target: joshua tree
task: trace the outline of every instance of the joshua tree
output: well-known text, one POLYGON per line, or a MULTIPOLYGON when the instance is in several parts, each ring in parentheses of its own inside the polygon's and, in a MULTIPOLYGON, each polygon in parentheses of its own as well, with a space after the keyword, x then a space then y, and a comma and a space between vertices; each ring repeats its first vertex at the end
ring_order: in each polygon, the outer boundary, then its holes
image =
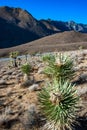
POLYGON ((27 64, 28 58, 28 52, 26 52, 25 55, 25 61, 27 64))
POLYGON ((65 128, 71 129, 72 125, 73 127, 73 122, 75 122, 75 120, 77 108, 78 99, 79 99, 77 95, 76 94, 76 90, 75 90, 73 85, 68 81, 62 82, 61 80, 59 81, 53 80, 55 81, 51 84, 47 84, 49 85, 42 89, 42 90, 39 94, 39 99, 40 107, 42 114, 44 114, 48 121, 46 125, 44 126, 46 127, 45 130, 49 129, 50 130, 65 130, 65 128))
POLYGON ((28 56, 29 55, 25 54, 25 60, 27 63, 28 56))
POLYGON ((20 66, 22 61, 21 58, 17 58, 17 65, 20 66))
POLYGON ((10 54, 10 58, 12 58, 12 65, 15 67, 19 66, 17 64, 17 60, 16 62, 17 57, 19 54, 19 52, 17 51, 13 52, 10 52, 9 56, 10 54))
POLYGON ((59 79, 63 80, 70 79, 74 76, 73 61, 67 56, 60 54, 57 56, 52 55, 48 55, 44 57, 43 56, 43 61, 47 62, 47 67, 45 67, 44 72, 46 74, 51 78, 53 79, 54 78, 58 79, 56 80, 61 80, 59 79))

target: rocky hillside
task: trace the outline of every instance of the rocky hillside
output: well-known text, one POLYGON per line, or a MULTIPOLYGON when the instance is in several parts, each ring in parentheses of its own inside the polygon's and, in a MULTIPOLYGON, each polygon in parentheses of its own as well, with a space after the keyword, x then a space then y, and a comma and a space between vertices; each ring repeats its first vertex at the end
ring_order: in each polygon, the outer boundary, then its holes
POLYGON ((85 49, 87 49, 87 34, 82 33, 73 31, 65 31, 67 32, 58 33, 48 36, 45 37, 31 42, 21 45, 14 47, 4 49, 0 49, 0 57, 8 56, 10 52, 15 51, 16 51, 16 50, 20 52, 20 54, 24 54, 26 52, 30 54, 33 53, 43 52, 56 51, 64 51, 75 50, 79 50, 80 48, 85 49))
POLYGON ((52 26, 54 28, 56 28, 54 29, 58 31, 59 29, 61 32, 65 31, 69 31, 73 30, 77 32, 87 33, 87 24, 81 24, 80 22, 80 24, 73 22, 75 21, 70 21, 66 22, 60 21, 46 20, 41 20, 42 23, 45 24, 46 27, 49 28, 52 26))
POLYGON ((25 10, 23 10, 20 8, 13 8, 5 6, 4 7, 0 7, 0 48, 6 48, 15 46, 23 44, 27 42, 29 42, 40 38, 49 35, 60 32, 69 31, 73 30, 79 32, 87 33, 87 25, 82 24, 78 24, 72 21, 70 22, 65 22, 49 20, 36 20, 30 13, 25 10))

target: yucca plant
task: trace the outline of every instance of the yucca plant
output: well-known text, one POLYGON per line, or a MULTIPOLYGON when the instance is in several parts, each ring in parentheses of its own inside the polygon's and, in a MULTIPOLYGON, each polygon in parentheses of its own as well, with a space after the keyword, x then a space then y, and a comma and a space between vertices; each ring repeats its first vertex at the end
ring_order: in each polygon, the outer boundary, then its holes
POLYGON ((49 76, 49 77, 53 79, 54 78, 56 78, 58 80, 62 79, 60 80, 73 79, 71 78, 75 75, 74 74, 73 62, 68 56, 60 54, 59 55, 54 57, 53 59, 51 58, 52 56, 51 57, 49 56, 50 57, 49 60, 47 60, 49 58, 46 58, 46 60, 48 64, 47 63, 47 67, 45 67, 44 72, 45 74, 49 76))
POLYGON ((22 65, 21 69, 24 74, 25 74, 24 77, 24 81, 27 81, 28 80, 31 69, 31 65, 29 64, 26 64, 22 65))
POLYGON ((49 129, 50 130, 65 130, 65 128, 71 129, 72 126, 75 121, 76 114, 77 108, 78 99, 79 99, 76 93, 76 90, 74 89, 74 85, 73 85, 68 81, 64 81, 64 82, 60 80, 59 82, 55 80, 54 81, 52 84, 48 84, 48 86, 44 87, 41 92, 40 92, 38 97, 39 99, 39 103, 42 114, 44 114, 47 119, 49 123, 47 123, 45 130, 49 129))
POLYGON ((49 62, 47 63, 51 62, 55 62, 56 58, 55 60, 55 55, 49 54, 45 54, 47 55, 43 55, 42 58, 42 60, 45 62, 49 62))
POLYGON ((17 51, 13 51, 15 52, 10 52, 9 56, 12 60, 11 61, 13 66, 16 67, 17 67, 17 60, 16 62, 17 57, 19 54, 19 52, 17 51))

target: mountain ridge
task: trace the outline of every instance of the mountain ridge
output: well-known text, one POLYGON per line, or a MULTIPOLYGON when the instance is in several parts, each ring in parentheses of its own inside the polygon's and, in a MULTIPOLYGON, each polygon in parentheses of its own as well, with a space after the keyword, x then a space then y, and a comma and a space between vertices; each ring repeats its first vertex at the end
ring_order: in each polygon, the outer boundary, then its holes
POLYGON ((68 22, 58 21, 54 21, 49 19, 47 20, 38 20, 32 16, 29 12, 20 8, 9 7, 7 6, 2 6, 4 7, 0 7, 0 48, 7 48, 23 44, 36 40, 43 37, 57 33, 63 32, 66 31, 71 31, 73 30, 77 32, 87 33, 87 25, 85 24, 78 24, 73 21, 68 22))

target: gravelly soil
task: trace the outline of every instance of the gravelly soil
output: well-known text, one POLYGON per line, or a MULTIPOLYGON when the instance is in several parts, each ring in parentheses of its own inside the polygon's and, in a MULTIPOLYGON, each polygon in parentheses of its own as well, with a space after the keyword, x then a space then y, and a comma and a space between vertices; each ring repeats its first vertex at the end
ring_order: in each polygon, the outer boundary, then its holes
MULTIPOLYGON (((0 61, 0 130, 43 130, 43 127, 45 123, 44 117, 41 115, 38 109, 38 105, 37 94, 41 89, 44 86, 46 78, 42 73, 38 73, 42 70, 43 64, 41 61, 40 56, 33 56, 29 58, 28 57, 28 62, 30 62, 34 68, 33 71, 30 76, 31 78, 31 80, 34 76, 34 80, 32 80, 32 85, 33 84, 38 84, 38 86, 39 86, 37 91, 29 91, 29 87, 23 88, 19 85, 23 82, 23 74, 20 69, 20 67, 15 68, 11 67, 10 68, 8 67, 9 63, 9 61, 0 61), (35 113, 36 113, 34 121, 33 128, 31 126, 31 129, 29 123, 30 121, 30 115, 28 115, 28 110, 30 110, 30 107, 35 109, 35 113), (5 121, 2 123, 3 119, 5 121)), ((78 113, 78 117, 77 119, 80 125, 75 125, 75 130, 87 130, 87 50, 81 50, 83 51, 79 51, 65 52, 66 54, 71 56, 74 61, 74 65, 76 70, 76 76, 73 81, 76 85, 77 91, 80 96, 81 99, 79 104, 80 106, 80 110, 78 113)), ((26 62, 26 59, 24 58, 23 57, 22 64, 26 62)))

